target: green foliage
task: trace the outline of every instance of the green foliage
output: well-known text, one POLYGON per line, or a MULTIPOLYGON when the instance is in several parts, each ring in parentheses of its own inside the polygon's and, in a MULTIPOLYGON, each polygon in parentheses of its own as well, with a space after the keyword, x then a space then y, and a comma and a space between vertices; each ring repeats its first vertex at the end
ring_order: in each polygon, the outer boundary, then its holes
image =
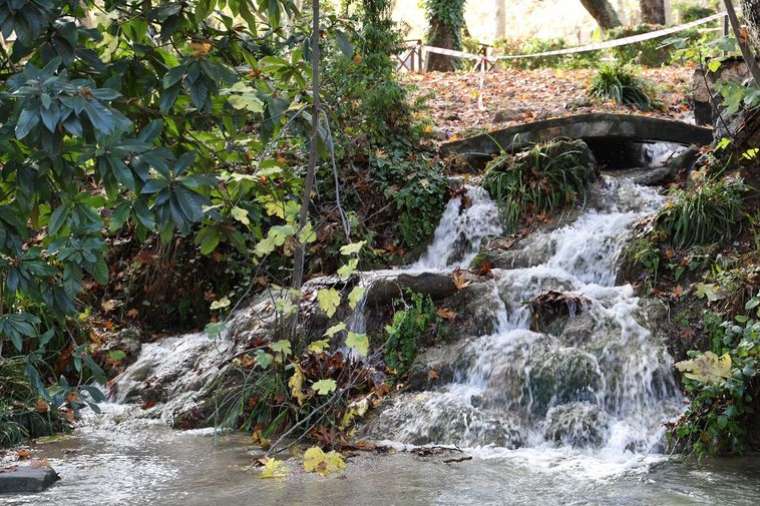
POLYGON ((726 321, 717 327, 713 318, 705 323, 710 330, 712 350, 704 353, 690 352, 692 360, 679 363, 678 367, 688 373, 684 382, 691 399, 688 410, 671 430, 671 441, 700 457, 712 454, 739 453, 745 450, 747 445, 748 427, 755 414, 756 399, 758 394, 757 374, 760 354, 760 326, 758 310, 760 299, 757 295, 747 302, 745 309, 749 316, 737 315, 733 321, 726 321))
POLYGON ((504 213, 507 227, 514 230, 527 216, 563 209, 586 199, 588 186, 596 177, 596 167, 593 155, 587 145, 582 140, 559 140, 541 145, 537 145, 527 152, 516 155, 503 154, 488 165, 483 184, 493 199, 499 203, 504 213))
POLYGON ((619 104, 632 106, 642 110, 652 109, 654 102, 651 91, 648 91, 649 86, 637 76, 630 67, 615 64, 613 65, 603 65, 593 79, 589 89, 590 96, 606 100, 613 100, 619 104))
MULTIPOLYGON (((592 51, 578 54, 551 56, 545 56, 530 58, 500 61, 499 65, 509 68, 534 69, 548 67, 571 68, 584 68, 598 66, 602 51, 592 51)), ((560 38, 545 39, 537 38, 529 38, 524 40, 506 39, 499 39, 494 43, 495 51, 500 54, 513 55, 535 54, 563 49, 567 47, 565 40, 560 38)))
POLYGON ((678 12, 679 19, 681 23, 688 23, 694 21, 716 14, 716 10, 714 8, 682 2, 674 5, 674 10, 678 12))
POLYGON ((682 247, 717 242, 728 239, 738 232, 738 227, 743 219, 743 195, 747 188, 741 179, 729 177, 708 179, 694 187, 686 190, 677 189, 673 191, 672 198, 658 214, 656 219, 658 227, 665 231, 670 242, 675 246, 682 247))
POLYGON ((405 294, 406 298, 401 298, 394 303, 396 309, 392 321, 385 329, 387 337, 384 347, 386 365, 400 376, 404 375, 412 364, 417 354, 422 337, 430 332, 432 326, 438 323, 439 319, 435 305, 430 297, 408 290, 405 294))
POLYGON ((466 0, 424 0, 423 5, 425 9, 429 23, 429 30, 427 36, 427 42, 434 46, 441 47, 450 47, 454 49, 461 49, 462 45, 462 32, 465 27, 464 10, 466 0), (451 36, 451 45, 445 44, 442 46, 441 42, 451 36))
MULTIPOLYGON (((619 62, 624 63, 634 62, 647 67, 658 67, 669 63, 671 47, 667 46, 663 46, 661 40, 657 39, 651 39, 646 41, 616 47, 611 49, 612 54, 619 62)), ((663 28, 662 26, 643 24, 632 27, 617 27, 612 29, 607 32, 607 38, 612 40, 655 31, 663 28)))

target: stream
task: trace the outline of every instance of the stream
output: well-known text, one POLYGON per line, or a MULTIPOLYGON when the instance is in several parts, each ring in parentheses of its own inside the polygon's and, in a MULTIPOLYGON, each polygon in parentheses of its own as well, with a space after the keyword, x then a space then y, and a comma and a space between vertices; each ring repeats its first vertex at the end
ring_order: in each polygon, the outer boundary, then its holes
MULTIPOLYGON (((431 389, 394 395, 370 422, 364 435, 400 450, 387 455, 361 454, 349 458, 344 476, 327 478, 303 472, 298 459, 289 461, 290 475, 281 480, 262 480, 251 466, 256 450, 247 436, 206 430, 174 431, 160 418, 145 418, 126 393, 103 407, 103 415, 89 414, 75 433, 33 446, 63 476, 60 482, 40 495, 0 496, 0 504, 164 504, 169 505, 226 504, 403 505, 414 504, 756 504, 760 491, 760 456, 695 462, 664 454, 664 423, 677 417, 686 406, 672 374, 673 365, 662 338, 647 317, 647 307, 630 286, 616 286, 618 260, 631 227, 665 203, 658 190, 637 185, 625 177, 606 175, 595 187, 583 212, 569 215, 564 225, 535 233, 521 241, 513 253, 512 268, 495 268, 483 291, 487 297, 479 303, 493 321, 493 332, 462 337, 452 345, 452 380, 431 389), (537 331, 530 301, 549 291, 571 295, 566 314, 537 331), (427 445, 452 445, 473 459, 451 464, 402 451, 427 445)), ((466 199, 457 196, 448 204, 428 251, 404 272, 440 272, 468 266, 486 239, 502 234, 498 210, 483 189, 469 185, 466 199)), ((139 359, 115 382, 136 389, 152 362, 174 374, 189 373, 190 353, 205 353, 205 336, 195 334, 145 346, 139 359)), ((352 329, 362 330, 363 314, 353 317, 352 329)), ((180 384, 198 390, 198 377, 180 384)))

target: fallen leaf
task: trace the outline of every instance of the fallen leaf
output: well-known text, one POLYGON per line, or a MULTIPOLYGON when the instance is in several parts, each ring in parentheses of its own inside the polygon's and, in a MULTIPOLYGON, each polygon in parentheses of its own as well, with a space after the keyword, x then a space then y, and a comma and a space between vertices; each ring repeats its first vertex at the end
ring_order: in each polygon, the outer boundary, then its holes
POLYGON ((264 463, 264 466, 259 476, 264 479, 285 478, 288 474, 288 469, 284 462, 279 461, 273 458, 267 458, 264 463))
POLYGON ((461 269, 457 268, 452 273, 452 279, 456 288, 459 290, 463 289, 470 285, 470 281, 466 280, 466 272, 461 269))
POLYGON ((343 458, 339 453, 332 451, 328 453, 324 453, 322 449, 318 447, 311 447, 304 454, 304 468, 306 472, 314 472, 318 473, 324 477, 330 474, 337 472, 346 468, 345 462, 343 458))
POLYGON ((16 455, 19 460, 26 460, 30 458, 31 458, 31 451, 27 449, 19 449, 21 450, 17 450, 16 455))
POLYGON ((455 320, 457 316, 457 313, 451 309, 447 308, 439 308, 437 311, 437 315, 442 318, 442 319, 452 321, 450 320, 455 320))
POLYGON ((722 382, 731 376, 731 371, 732 361, 730 355, 727 353, 719 357, 710 350, 700 356, 690 360, 683 361, 676 363, 676 367, 679 371, 684 372, 685 377, 702 383, 713 384, 717 384, 722 382))

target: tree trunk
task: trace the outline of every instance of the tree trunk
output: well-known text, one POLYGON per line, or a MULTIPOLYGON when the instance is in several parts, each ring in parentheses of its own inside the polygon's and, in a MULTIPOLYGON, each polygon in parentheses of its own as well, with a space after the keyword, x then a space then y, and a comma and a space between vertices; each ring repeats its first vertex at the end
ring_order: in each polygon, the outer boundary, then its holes
MULTIPOLYGON (((426 0, 426 7, 429 23, 427 42, 430 46, 445 49, 452 49, 457 50, 461 49, 461 31, 464 27, 464 19, 463 15, 465 0, 426 0)), ((456 64, 454 58, 444 55, 428 52, 427 71, 452 71, 456 69, 456 64)))
POLYGON ((642 20, 643 23, 659 25, 665 25, 666 21, 665 0, 640 0, 640 4, 642 20))
POLYGON ((580 0, 583 6, 596 21, 603 30, 607 30, 622 25, 616 12, 608 0, 580 0))
POLYGON ((760 0, 741 0, 742 9, 745 22, 747 25, 751 43, 756 55, 760 53, 760 0))

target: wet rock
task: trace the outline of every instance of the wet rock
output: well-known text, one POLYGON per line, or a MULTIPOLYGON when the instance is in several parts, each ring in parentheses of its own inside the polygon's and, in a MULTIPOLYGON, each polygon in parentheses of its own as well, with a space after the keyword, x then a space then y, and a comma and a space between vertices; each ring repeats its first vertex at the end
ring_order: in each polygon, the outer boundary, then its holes
POLYGON ((442 273, 424 272, 426 273, 411 274, 405 273, 392 276, 382 277, 374 281, 369 289, 366 297, 368 304, 377 304, 390 303, 393 299, 398 297, 407 289, 436 298, 443 298, 456 292, 457 288, 449 274, 442 273))
POLYGON ((443 300, 440 306, 450 309, 456 313, 456 318, 451 323, 451 330, 456 334, 452 337, 488 335, 496 331, 498 314, 497 316, 498 307, 494 303, 494 299, 499 297, 498 291, 493 281, 476 281, 443 300))
POLYGON ((466 446, 494 445, 507 448, 517 448, 523 445, 524 437, 519 425, 508 413, 484 410, 473 407, 467 398, 452 392, 422 392, 398 396, 385 406, 364 429, 364 434, 367 438, 382 440, 387 439, 416 445, 435 444, 466 446))
POLYGON ((573 348, 557 348, 541 356, 531 357, 528 361, 528 368, 529 372, 523 402, 533 415, 543 416, 551 406, 576 401, 592 401, 604 383, 596 359, 591 355, 581 350, 573 348))
POLYGON ((129 327, 106 336, 103 344, 98 351, 95 358, 102 364, 107 373, 112 374, 118 372, 118 370, 128 366, 135 362, 139 354, 142 347, 142 334, 139 329, 133 327, 129 327), (114 355, 120 358, 118 360, 113 360, 114 355))
POLYGON ((609 424, 608 415, 596 405, 586 402, 574 402, 553 407, 547 412, 544 436, 546 440, 575 447, 602 446, 609 424))
POLYGON ((438 385, 449 383, 453 381, 456 371, 466 369, 475 358, 468 348, 469 344, 469 339, 461 339, 455 343, 448 345, 440 345, 429 348, 418 355, 410 368, 409 376, 406 385, 410 390, 415 391, 432 388, 438 385))
POLYGON ((502 123, 507 122, 516 121, 523 118, 526 113, 526 109, 522 108, 516 108, 514 109, 506 109, 498 111, 494 114, 493 119, 494 123, 502 123))
POLYGON ((18 466, 3 470, 0 468, 0 494, 36 493, 45 490, 57 481, 61 479, 57 473, 51 468, 46 466, 42 467, 18 466))
POLYGON ((588 304, 588 300, 581 296, 572 292, 568 292, 548 291, 534 298, 530 303, 533 315, 531 330, 555 336, 560 336, 570 321, 575 319, 579 313, 584 310, 584 305, 588 304))

